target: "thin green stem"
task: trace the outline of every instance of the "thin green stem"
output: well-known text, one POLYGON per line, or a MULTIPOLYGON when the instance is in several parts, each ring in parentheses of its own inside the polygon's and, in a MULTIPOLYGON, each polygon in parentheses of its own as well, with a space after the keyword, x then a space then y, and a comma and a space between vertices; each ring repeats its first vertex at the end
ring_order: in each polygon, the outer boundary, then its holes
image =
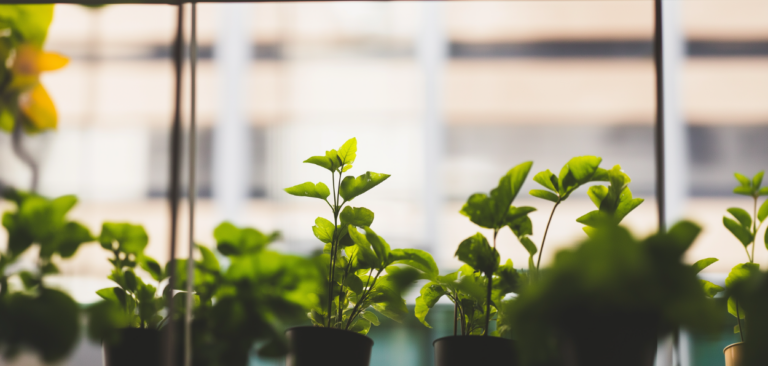
POLYGON ((457 334, 457 324, 458 306, 458 302, 454 300, 454 304, 453 323, 453 335, 456 336, 457 334))
MULTIPOLYGON (((485 327, 484 336, 489 336, 490 316, 490 311, 491 297, 492 289, 493 273, 486 273, 487 285, 486 308, 486 312, 485 327)), ((496 241, 499 230, 494 228, 493 242, 493 246, 494 252, 496 249, 496 241)))
POLYGON ((538 271, 540 267, 541 257, 542 259, 542 254, 544 250, 545 243, 550 225, 554 214, 556 209, 561 202, 560 198, 558 198, 558 200, 555 204, 552 210, 547 223, 539 252, 539 254, 536 266, 536 270, 538 271))
POLYGON ((736 308, 738 325, 741 342, 744 342, 743 328, 742 327, 740 314, 739 309, 739 305, 737 301, 736 304, 736 308))
POLYGON ((757 219, 758 221, 757 212, 757 204, 758 198, 756 195, 754 198, 753 220, 753 233, 752 250, 751 261, 753 264, 753 261, 754 263, 757 232, 757 219))
MULTIPOLYGON (((375 285, 382 271, 380 269, 374 278, 367 291, 363 291, 365 292, 353 309, 352 314, 351 312, 350 317, 348 320, 346 330, 351 325, 353 321, 359 314, 363 310, 362 306, 367 299, 375 285)), ((369 278, 370 281, 370 275, 369 278)))
POLYGON ((328 321, 327 327, 331 329, 331 315, 333 307, 333 290, 336 249, 336 240, 337 230, 336 229, 338 225, 337 222, 338 217, 337 213, 336 198, 335 173, 332 170, 332 182, 334 205, 333 211, 334 217, 334 233, 331 244, 331 250, 329 262, 329 268, 328 301, 327 313, 328 321))

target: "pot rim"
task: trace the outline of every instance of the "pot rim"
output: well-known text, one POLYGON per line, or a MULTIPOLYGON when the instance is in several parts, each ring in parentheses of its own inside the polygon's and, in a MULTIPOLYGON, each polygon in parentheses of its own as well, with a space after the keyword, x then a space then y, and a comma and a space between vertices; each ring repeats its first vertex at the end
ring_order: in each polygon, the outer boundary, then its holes
POLYGON ((737 347, 735 346, 740 346, 744 345, 744 342, 738 342, 731 344, 727 346, 723 349, 723 353, 724 353, 730 348, 737 347))
POLYGON ((434 348, 435 343, 439 341, 454 338, 467 339, 465 338, 487 339, 491 342, 504 341, 512 342, 515 341, 510 339, 499 337, 494 336, 472 335, 450 335, 452 336, 447 336, 436 339, 432 343, 434 348))
POLYGON ((362 338, 368 341, 373 347, 374 342, 371 338, 366 335, 363 335, 359 333, 347 330, 334 328, 330 328, 317 326, 297 326, 286 329, 285 333, 292 330, 307 329, 315 329, 318 331, 342 332, 346 334, 362 338))

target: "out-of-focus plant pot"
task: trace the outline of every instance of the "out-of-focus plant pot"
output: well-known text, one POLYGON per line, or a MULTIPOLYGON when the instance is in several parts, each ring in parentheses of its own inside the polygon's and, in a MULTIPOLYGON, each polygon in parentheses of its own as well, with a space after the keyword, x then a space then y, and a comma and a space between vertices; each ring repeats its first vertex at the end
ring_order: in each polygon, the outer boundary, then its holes
POLYGON ((727 346, 724 350, 725 362, 725 366, 739 366, 743 365, 745 345, 743 342, 739 342, 727 346))
POLYGON ((496 365, 515 366, 519 364, 518 355, 514 341, 504 338, 481 336, 451 336, 438 339, 433 342, 436 366, 455 366, 478 365, 496 365))
POLYGON ((286 336, 289 350, 286 359, 286 366, 315 366, 322 365, 345 366, 369 366, 373 342, 369 337, 356 333, 344 330, 328 328, 304 326, 292 328, 286 331, 286 336))
POLYGON ((614 314, 601 317, 585 317, 569 320, 564 328, 560 340, 560 349, 563 366, 653 366, 657 348, 657 335, 655 318, 646 316, 629 314, 614 314))
POLYGON ((119 331, 118 341, 114 344, 104 343, 103 346, 104 366, 160 366, 162 359, 161 333, 157 330, 151 329, 127 328, 119 331))

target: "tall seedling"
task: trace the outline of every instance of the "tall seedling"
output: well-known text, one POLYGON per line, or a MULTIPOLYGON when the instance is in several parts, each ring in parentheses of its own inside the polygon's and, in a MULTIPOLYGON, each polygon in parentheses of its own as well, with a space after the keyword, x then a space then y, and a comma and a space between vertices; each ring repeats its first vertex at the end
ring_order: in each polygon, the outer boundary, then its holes
POLYGON ((535 268, 530 266, 534 279, 539 268, 544 247, 549 228, 556 209, 563 202, 577 189, 588 182, 597 181, 608 181, 609 179, 607 170, 598 167, 603 158, 592 156, 573 157, 561 170, 559 176, 556 176, 548 169, 539 173, 534 176, 534 181, 546 188, 545 190, 535 189, 530 191, 531 195, 553 202, 554 204, 546 226, 535 268))
MULTIPOLYGON (((374 267, 381 267, 385 255, 382 240, 368 227, 373 223, 374 213, 363 207, 358 208, 344 205, 386 180, 391 175, 369 172, 357 177, 343 175, 351 168, 356 158, 357 146, 357 138, 352 138, 344 143, 338 150, 326 151, 324 156, 312 156, 304 162, 314 164, 330 171, 333 180, 331 189, 325 184, 308 182, 284 189, 290 195, 316 198, 325 201, 331 210, 334 222, 321 217, 317 218, 312 229, 316 237, 324 243, 329 253, 328 273, 327 306, 324 320, 327 327, 344 328, 343 289, 345 280, 341 282, 338 300, 339 308, 335 316, 333 307, 335 298, 334 287, 337 271, 340 276, 348 273, 354 263, 361 263, 361 260, 347 259, 342 257, 341 249, 357 245, 355 241, 362 241, 367 237, 375 241, 373 249, 378 249, 376 253, 365 251, 364 254, 374 254, 369 260, 374 267), (361 236, 356 232, 350 235, 349 227, 361 227, 366 228, 367 235, 361 236), (340 258, 345 267, 337 270, 340 258), (358 240, 352 240, 359 236, 358 240)), ((347 288, 354 281, 353 288, 358 289, 357 282, 350 278, 347 288)), ((313 314, 313 319, 320 317, 324 314, 313 314)), ((372 279, 375 283, 377 280, 366 276, 366 280, 372 279)), ((372 248, 370 244, 365 249, 372 248)))
POLYGON ((527 215, 536 209, 527 206, 519 207, 511 206, 520 190, 531 168, 533 163, 529 161, 516 166, 500 179, 498 187, 492 190, 489 195, 482 193, 472 194, 459 213, 466 216, 474 223, 481 227, 493 230, 493 246, 489 245, 488 241, 483 235, 479 233, 463 241, 460 245, 456 253, 459 259, 485 275, 487 288, 485 306, 485 330, 484 335, 488 335, 488 329, 491 313, 491 299, 493 283, 493 275, 499 267, 499 255, 496 249, 496 241, 499 231, 507 225, 529 252, 531 262, 537 248, 528 237, 532 232, 532 225, 527 215))
MULTIPOLYGON (((753 210, 752 214, 741 208, 732 207, 727 210, 736 220, 727 216, 723 216, 723 224, 739 241, 743 245, 749 262, 739 264, 732 269, 726 280, 726 288, 732 288, 734 284, 751 276, 751 274, 759 272, 759 265, 754 262, 757 233, 768 216, 768 200, 764 201, 758 210, 759 197, 768 195, 768 187, 761 188, 764 172, 760 171, 751 180, 742 174, 735 173, 735 177, 739 181, 739 185, 732 191, 737 194, 752 197, 753 201, 753 210)), ((739 320, 734 332, 740 333, 743 342, 744 338, 741 326, 741 320, 746 318, 746 314, 733 297, 728 298, 728 311, 739 320)), ((768 230, 765 235, 764 241, 768 248, 768 230)))

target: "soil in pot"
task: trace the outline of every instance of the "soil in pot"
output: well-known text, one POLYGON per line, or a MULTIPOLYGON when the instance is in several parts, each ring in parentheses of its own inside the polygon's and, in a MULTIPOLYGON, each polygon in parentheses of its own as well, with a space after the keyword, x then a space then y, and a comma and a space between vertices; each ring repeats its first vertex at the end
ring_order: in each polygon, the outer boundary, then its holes
POLYGON ((360 334, 344 330, 328 328, 307 326, 292 328, 286 331, 289 350, 286 360, 286 366, 312 366, 323 365, 346 366, 369 366, 373 341, 369 338, 360 334))
POLYGON ((119 341, 113 344, 104 343, 103 347, 104 357, 104 366, 160 366, 162 359, 161 333, 157 330, 151 329, 128 328, 119 330, 119 341))
POLYGON ((450 336, 435 340, 433 343, 435 355, 435 366, 493 365, 517 366, 519 364, 517 352, 514 341, 504 338, 480 336, 450 336))
POLYGON ((743 365, 745 346, 743 342, 738 342, 725 347, 724 351, 725 361, 725 366, 741 366, 743 365))
POLYGON ((583 316, 575 316, 561 322, 560 350, 563 366, 654 366, 657 344, 657 330, 655 317, 632 314, 605 314, 599 317, 583 316))

